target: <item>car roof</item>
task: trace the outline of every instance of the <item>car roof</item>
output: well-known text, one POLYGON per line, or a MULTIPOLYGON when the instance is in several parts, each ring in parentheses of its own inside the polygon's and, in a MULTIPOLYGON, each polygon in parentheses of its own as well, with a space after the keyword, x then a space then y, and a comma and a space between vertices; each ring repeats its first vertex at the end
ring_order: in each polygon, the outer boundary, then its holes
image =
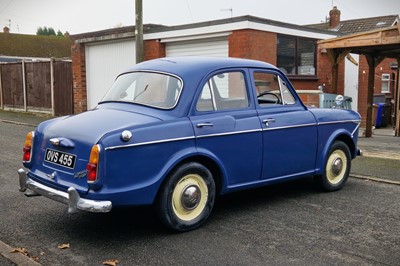
POLYGON ((193 77, 193 75, 198 76, 203 76, 213 71, 220 69, 234 68, 238 67, 251 68, 260 68, 277 69, 276 67, 268 63, 254 60, 237 58, 223 57, 206 57, 189 56, 185 57, 170 57, 160 58, 142 62, 130 68, 127 72, 134 71, 159 71, 174 74, 184 78, 189 76, 193 77))

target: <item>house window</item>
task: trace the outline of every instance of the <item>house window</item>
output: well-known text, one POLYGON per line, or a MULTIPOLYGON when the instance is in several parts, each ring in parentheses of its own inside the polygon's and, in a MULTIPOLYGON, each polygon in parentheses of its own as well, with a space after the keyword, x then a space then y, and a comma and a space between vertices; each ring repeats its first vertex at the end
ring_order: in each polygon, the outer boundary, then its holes
POLYGON ((382 81, 381 92, 384 93, 390 93, 390 74, 382 74, 382 81))
POLYGON ((316 76, 316 56, 315 39, 309 39, 292 36, 278 35, 277 50, 277 65, 284 73, 288 75, 309 76, 316 76))

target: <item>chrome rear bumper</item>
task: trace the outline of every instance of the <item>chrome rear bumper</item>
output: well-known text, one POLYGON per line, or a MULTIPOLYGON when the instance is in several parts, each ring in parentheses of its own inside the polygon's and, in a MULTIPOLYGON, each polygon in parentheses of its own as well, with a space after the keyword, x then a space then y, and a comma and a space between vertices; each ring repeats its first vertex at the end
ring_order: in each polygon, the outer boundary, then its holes
POLYGON ((41 195, 64 204, 68 205, 68 213, 75 213, 78 209, 91 212, 107 212, 111 211, 112 207, 111 201, 98 201, 86 199, 82 199, 79 195, 75 188, 70 187, 67 192, 60 191, 44 185, 33 180, 28 177, 24 169, 19 169, 18 172, 19 175, 20 191, 24 192, 28 189, 32 190, 35 193, 29 192, 24 193, 28 196, 41 195))

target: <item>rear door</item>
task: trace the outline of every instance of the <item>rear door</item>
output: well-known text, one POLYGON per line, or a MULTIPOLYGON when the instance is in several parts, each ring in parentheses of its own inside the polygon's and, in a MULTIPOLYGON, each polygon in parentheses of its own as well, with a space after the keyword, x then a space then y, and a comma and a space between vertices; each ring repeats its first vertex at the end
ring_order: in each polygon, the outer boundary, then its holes
POLYGON ((236 185, 256 181, 260 179, 262 163, 262 135, 260 123, 254 106, 249 99, 249 83, 244 70, 231 70, 212 74, 203 87, 200 96, 196 102, 194 114, 190 118, 192 122, 196 137, 196 143, 198 151, 214 158, 221 166, 227 179, 227 186, 232 187, 236 185))

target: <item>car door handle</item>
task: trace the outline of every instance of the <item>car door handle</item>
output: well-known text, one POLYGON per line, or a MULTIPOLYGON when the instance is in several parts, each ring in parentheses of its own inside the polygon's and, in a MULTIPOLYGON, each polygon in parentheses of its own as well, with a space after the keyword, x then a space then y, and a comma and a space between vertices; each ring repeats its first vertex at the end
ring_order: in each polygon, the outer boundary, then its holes
POLYGON ((269 123, 273 122, 277 121, 276 120, 272 118, 267 118, 269 119, 264 119, 263 122, 267 128, 269 125, 269 123))
POLYGON ((204 122, 206 123, 200 123, 195 126, 199 128, 208 127, 213 127, 213 124, 209 122, 204 122))

